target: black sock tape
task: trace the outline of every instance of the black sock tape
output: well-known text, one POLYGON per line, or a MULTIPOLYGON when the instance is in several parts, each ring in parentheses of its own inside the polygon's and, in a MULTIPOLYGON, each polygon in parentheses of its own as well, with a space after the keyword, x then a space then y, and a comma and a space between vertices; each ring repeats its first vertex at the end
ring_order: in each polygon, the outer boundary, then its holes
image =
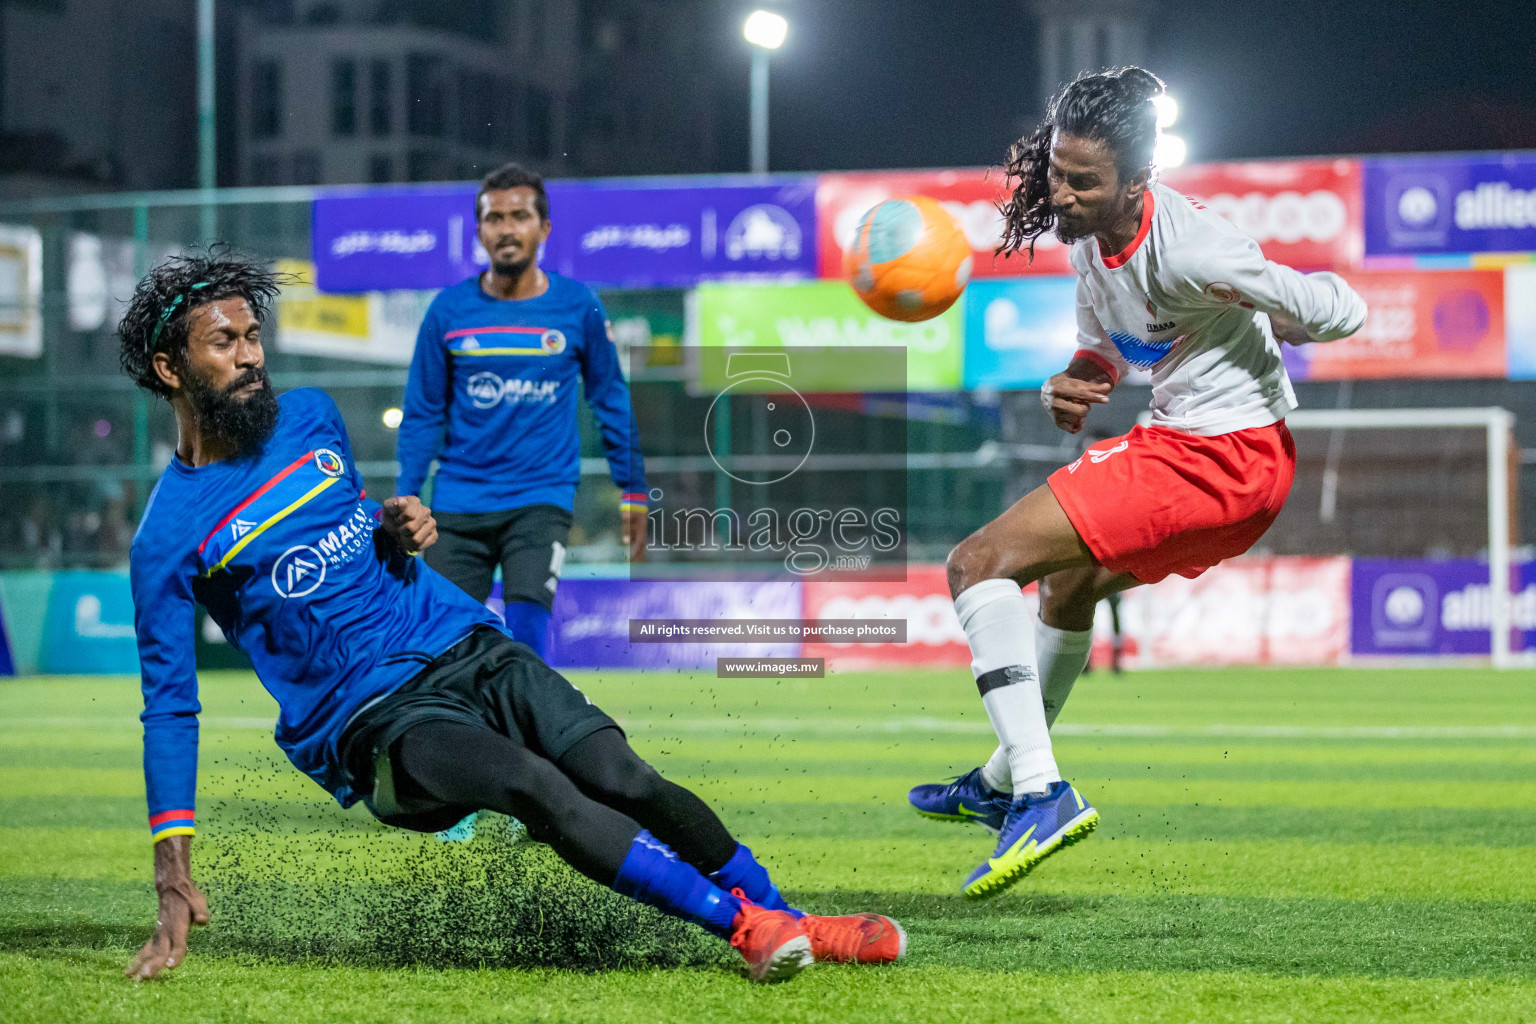
POLYGON ((983 673, 976 680, 980 695, 984 697, 988 693, 998 688, 1033 679, 1035 671, 1027 666, 1013 665, 983 673))

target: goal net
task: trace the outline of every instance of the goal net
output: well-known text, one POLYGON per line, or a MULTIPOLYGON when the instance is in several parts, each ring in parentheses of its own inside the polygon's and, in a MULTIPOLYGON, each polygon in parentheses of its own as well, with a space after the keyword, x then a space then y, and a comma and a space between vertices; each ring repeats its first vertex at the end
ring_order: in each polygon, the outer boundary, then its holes
POLYGON ((1377 574, 1357 581, 1355 615, 1370 617, 1362 626, 1382 637, 1411 641, 1414 632, 1449 625, 1476 638, 1496 666, 1507 667, 1524 660, 1521 628, 1532 629, 1530 610, 1512 594, 1512 552, 1518 547, 1514 449, 1511 442, 1515 416, 1500 408, 1398 408, 1384 409, 1297 410, 1286 418, 1297 444, 1297 472, 1286 508, 1260 544, 1274 554, 1342 554, 1356 558, 1356 572, 1377 574), (1375 559, 1399 561, 1373 565, 1375 559))

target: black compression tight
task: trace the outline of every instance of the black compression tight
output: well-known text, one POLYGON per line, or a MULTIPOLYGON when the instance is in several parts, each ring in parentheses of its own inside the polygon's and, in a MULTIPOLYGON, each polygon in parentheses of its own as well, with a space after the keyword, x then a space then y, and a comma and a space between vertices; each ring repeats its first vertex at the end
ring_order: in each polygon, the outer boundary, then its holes
POLYGON ((605 886, 613 883, 638 831, 645 828, 706 875, 722 867, 737 845, 711 810, 696 795, 662 778, 630 749, 620 730, 606 727, 577 742, 556 764, 488 727, 435 719, 407 729, 394 746, 395 769, 431 797, 448 804, 487 809, 515 817, 526 825, 532 838, 546 843, 577 870, 605 886))
POLYGON ((707 875, 723 867, 738 846, 716 814, 695 793, 663 778, 631 749, 620 729, 604 727, 575 744, 557 763, 586 795, 629 816, 676 852, 681 859, 707 875))

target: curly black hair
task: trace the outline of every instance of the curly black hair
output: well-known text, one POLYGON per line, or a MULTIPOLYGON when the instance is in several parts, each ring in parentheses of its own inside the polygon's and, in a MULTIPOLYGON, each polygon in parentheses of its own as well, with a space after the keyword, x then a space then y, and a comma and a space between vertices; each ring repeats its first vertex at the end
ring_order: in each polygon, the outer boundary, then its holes
POLYGON ((118 327, 121 367, 140 386, 168 400, 172 392, 154 370, 153 355, 164 351, 179 365, 184 365, 192 309, 225 298, 244 298, 259 322, 265 322, 282 281, 269 267, 223 243, 165 259, 140 281, 118 327))
POLYGON ((1153 73, 1133 65, 1080 76, 1052 98, 1046 117, 1033 132, 1011 146, 1004 169, 1007 180, 1013 182, 1009 197, 998 205, 1004 220, 1004 234, 997 253, 1013 253, 1027 246, 1032 261, 1035 239, 1055 226, 1048 175, 1049 153, 1055 131, 1102 142, 1114 153, 1120 179, 1127 180, 1143 169, 1151 169, 1158 132, 1156 107, 1152 99, 1165 91, 1164 83, 1153 73))

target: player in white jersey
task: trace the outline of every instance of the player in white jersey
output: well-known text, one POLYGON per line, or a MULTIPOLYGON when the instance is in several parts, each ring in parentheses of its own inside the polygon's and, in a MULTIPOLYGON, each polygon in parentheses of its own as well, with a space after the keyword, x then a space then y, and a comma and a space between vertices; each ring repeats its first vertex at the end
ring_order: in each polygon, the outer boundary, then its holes
POLYGON ((1133 366, 1152 370, 1152 425, 1101 441, 954 549, 948 561, 949 586, 973 655, 972 670, 1000 745, 988 763, 950 783, 915 787, 908 798, 921 814, 941 819, 978 821, 999 833, 996 849, 968 878, 962 891, 975 898, 1001 892, 1050 854, 1093 831, 1100 815, 1059 775, 1048 732, 1089 655, 1093 609, 1104 596, 1175 573, 1193 578, 1221 560, 1248 551, 1278 515, 1292 483, 1296 451, 1283 419, 1296 405, 1278 344, 1333 341, 1358 331, 1367 313, 1363 301, 1334 273, 1303 274, 1266 260, 1256 244, 1217 215, 1153 180, 1157 96, 1164 85, 1145 69, 1129 67, 1081 77, 1057 95, 1043 124, 1011 149, 1003 250, 1018 251, 1049 229, 1071 246, 1071 264, 1077 273, 1078 353, 1042 390, 1042 400, 1059 427, 1074 434, 1133 366), (1039 581, 1042 613, 1031 629, 1020 587, 1039 581))

